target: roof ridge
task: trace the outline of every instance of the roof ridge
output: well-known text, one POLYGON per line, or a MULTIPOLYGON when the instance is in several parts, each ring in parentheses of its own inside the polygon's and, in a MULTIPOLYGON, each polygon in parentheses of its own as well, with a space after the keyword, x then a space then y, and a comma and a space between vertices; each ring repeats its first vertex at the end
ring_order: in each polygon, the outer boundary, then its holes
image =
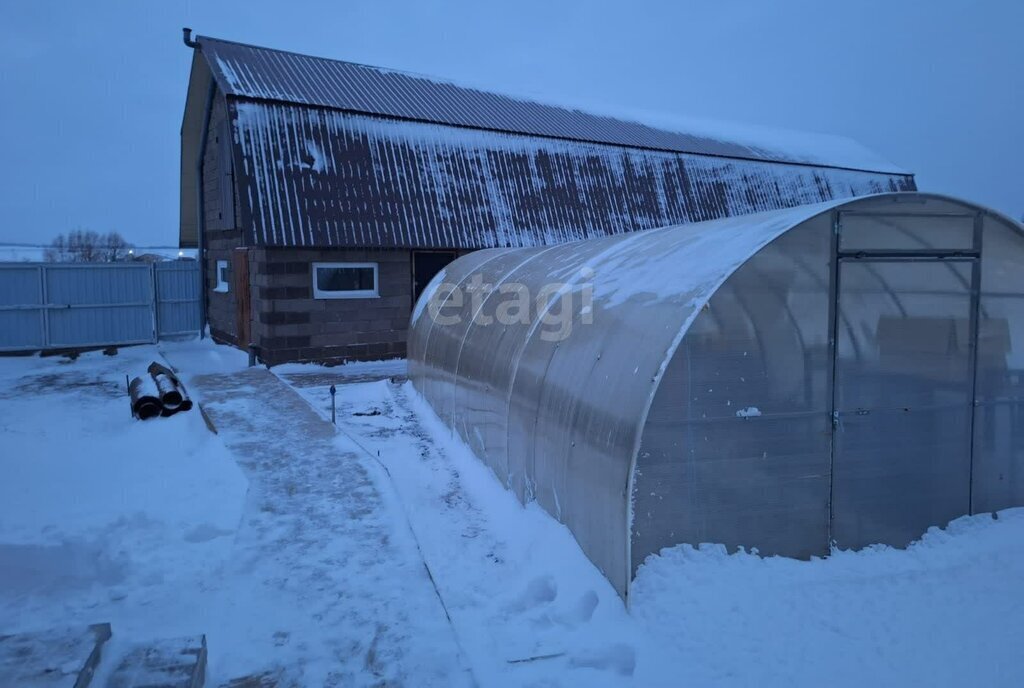
POLYGON ((699 131, 711 122, 656 123, 643 115, 605 112, 578 104, 549 102, 536 96, 515 95, 426 74, 198 35, 196 39, 218 83, 230 95, 435 123, 554 138, 720 157, 913 176, 849 136, 835 134, 723 122, 719 123, 732 132, 699 131), (223 60, 237 61, 245 66, 244 76, 223 60), (408 80, 403 93, 400 83, 381 80, 384 76, 408 80), (267 66, 267 54, 285 57, 267 66), (765 141, 773 136, 783 141, 765 141), (336 67, 316 67, 328 63, 336 67))
MULTIPOLYGON (((327 57, 261 45, 203 35, 196 35, 196 42, 209 41, 234 45, 246 48, 261 50, 315 60, 322 60, 339 63, 386 72, 398 74, 433 81, 450 82, 444 78, 408 70, 377 65, 332 57, 327 57)), ((463 88, 472 88, 476 90, 483 90, 478 87, 459 86, 463 88)))

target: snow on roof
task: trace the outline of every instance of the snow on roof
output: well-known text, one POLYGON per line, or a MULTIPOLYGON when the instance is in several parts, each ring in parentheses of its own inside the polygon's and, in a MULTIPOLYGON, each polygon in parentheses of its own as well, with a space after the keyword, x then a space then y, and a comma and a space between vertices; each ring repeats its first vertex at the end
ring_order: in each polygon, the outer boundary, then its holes
POLYGON ((274 102, 241 102, 233 103, 239 160, 235 175, 244 227, 252 233, 250 243, 264 245, 429 247, 468 248, 541 245, 737 215, 887 191, 914 190, 913 177, 627 147, 367 115, 274 102))
POLYGON ((221 90, 232 96, 318 106, 327 108, 458 126, 667 151, 898 174, 908 173, 858 143, 845 137, 655 115, 650 113, 600 114, 588 108, 542 103, 537 100, 495 93, 441 79, 338 60, 309 56, 200 36, 199 45, 221 90))

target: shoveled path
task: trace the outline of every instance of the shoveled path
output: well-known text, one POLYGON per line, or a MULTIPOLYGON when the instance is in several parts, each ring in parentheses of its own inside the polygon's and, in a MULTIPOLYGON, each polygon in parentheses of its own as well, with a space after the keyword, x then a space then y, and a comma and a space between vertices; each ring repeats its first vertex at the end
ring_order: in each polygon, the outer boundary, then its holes
POLYGON ((232 561, 237 570, 224 573, 233 580, 225 594, 222 621, 230 626, 232 617, 251 619, 253 606, 262 608, 263 623, 226 629, 248 648, 242 657, 223 656, 232 649, 210 646, 211 661, 220 664, 217 674, 239 675, 265 669, 281 673, 280 685, 354 686, 359 685, 453 686, 474 684, 452 628, 434 590, 402 512, 379 468, 366 458, 337 448, 334 427, 315 413, 295 391, 261 367, 240 372, 196 376, 190 382, 191 393, 199 399, 250 480, 250 490, 232 561), (265 667, 251 666, 254 651, 266 661, 265 667))

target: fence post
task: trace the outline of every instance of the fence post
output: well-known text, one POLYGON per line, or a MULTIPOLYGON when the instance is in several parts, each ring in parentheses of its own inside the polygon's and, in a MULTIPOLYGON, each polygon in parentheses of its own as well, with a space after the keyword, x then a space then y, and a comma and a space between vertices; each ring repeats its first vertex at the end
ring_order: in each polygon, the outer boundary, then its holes
POLYGON ((155 263, 149 263, 151 282, 151 297, 152 317, 154 334, 153 335, 153 343, 159 342, 160 336, 159 305, 159 297, 157 272, 155 263))
POLYGON ((50 317, 49 302, 49 298, 47 286, 47 265, 39 265, 42 324, 42 345, 44 350, 50 348, 51 344, 50 340, 49 323, 50 317))

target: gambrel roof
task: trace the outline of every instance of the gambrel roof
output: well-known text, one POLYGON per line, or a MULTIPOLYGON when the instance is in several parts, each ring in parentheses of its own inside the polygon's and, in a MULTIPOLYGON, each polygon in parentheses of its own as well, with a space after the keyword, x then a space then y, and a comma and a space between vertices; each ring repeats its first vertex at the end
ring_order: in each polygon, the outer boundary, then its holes
MULTIPOLYGON (((483 91, 424 76, 200 37, 191 80, 212 82, 225 99, 232 124, 239 217, 249 243, 267 245, 437 247, 523 246, 558 242, 887 191, 914 190, 913 176, 846 138, 815 135, 735 136, 679 131, 483 91)), ((194 245, 194 231, 188 231, 185 167, 188 154, 184 138, 182 245, 194 245)), ((201 90, 194 83, 190 87, 190 109, 201 90)), ((186 128, 197 119, 186 110, 186 128)))

